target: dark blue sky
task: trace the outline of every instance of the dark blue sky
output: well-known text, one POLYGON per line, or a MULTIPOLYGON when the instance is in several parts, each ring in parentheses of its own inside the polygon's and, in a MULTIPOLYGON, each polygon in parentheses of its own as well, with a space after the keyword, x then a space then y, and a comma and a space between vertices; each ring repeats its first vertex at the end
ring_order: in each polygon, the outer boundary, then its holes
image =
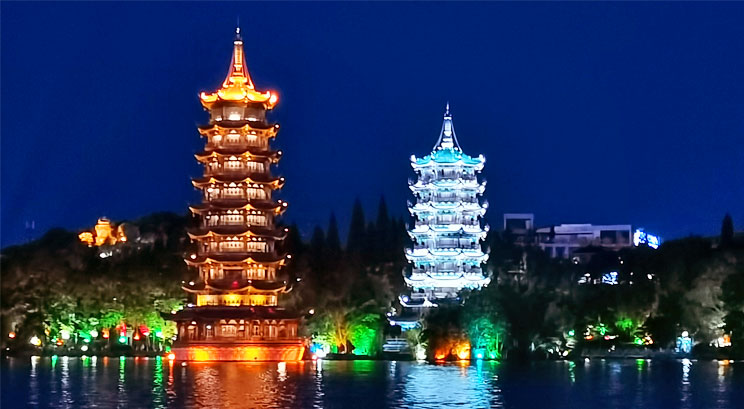
POLYGON ((24 241, 26 220, 36 221, 36 237, 54 225, 74 229, 91 226, 101 214, 116 220, 131 219, 159 210, 183 211, 198 198, 188 179, 201 171, 192 155, 203 145, 195 126, 206 121, 197 97, 199 91, 216 89, 227 71, 236 16, 241 19, 249 68, 258 88, 277 90, 281 98, 272 118, 283 126, 275 145, 286 153, 277 170, 288 179, 282 195, 290 204, 286 219, 298 222, 304 233, 335 211, 345 229, 354 197, 360 196, 370 212, 384 193, 393 214, 403 215, 408 198, 409 155, 426 155, 438 137, 444 103, 450 100, 459 141, 467 154, 485 154, 490 224, 500 226, 502 212, 535 212, 537 225, 562 222, 631 223, 668 237, 718 233, 724 212, 730 211, 739 230, 744 220, 744 3, 299 3, 2 3, 2 238, 2 246, 24 241))

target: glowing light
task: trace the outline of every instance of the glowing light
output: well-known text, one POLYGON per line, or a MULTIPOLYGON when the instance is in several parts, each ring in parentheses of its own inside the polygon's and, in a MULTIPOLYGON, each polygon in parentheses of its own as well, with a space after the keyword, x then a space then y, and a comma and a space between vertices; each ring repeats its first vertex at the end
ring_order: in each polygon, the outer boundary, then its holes
POLYGON ((642 243, 654 249, 658 248, 661 242, 661 237, 647 233, 641 229, 636 229, 633 235, 633 244, 636 246, 640 246, 642 243))
POLYGON ((86 352, 84 351, 88 351, 89 348, 88 345, 84 345, 81 347, 81 351, 86 352))
POLYGON ((41 340, 35 335, 30 338, 29 343, 32 345, 37 346, 37 347, 41 345, 41 340))
POLYGON ((175 354, 173 353, 169 353, 167 356, 167 358, 171 361, 175 360, 175 354))
POLYGON ((155 335, 158 339, 159 338, 163 339, 164 337, 164 335, 162 331, 158 330, 159 331, 156 331, 155 335))
POLYGON ((615 271, 604 274, 602 277, 602 284, 615 285, 619 284, 618 281, 618 273, 615 271))
POLYGON ((570 337, 574 337, 575 335, 575 331, 573 330, 569 330, 567 335, 570 337))
POLYGON ((95 330, 91 330, 89 333, 92 338, 97 338, 99 334, 97 330, 93 329, 95 330))
POLYGON ((102 329, 102 336, 104 339, 108 339, 109 337, 109 329, 105 328, 106 329, 102 329))
POLYGON ((8 337, 11 339, 15 339, 16 337, 16 333, 14 332, 9 332, 8 337))
POLYGON ((141 337, 140 337, 139 333, 135 333, 135 335, 133 337, 134 340, 140 340, 141 337))
POLYGON ((125 336, 120 336, 118 340, 118 342, 122 344, 126 344, 127 342, 127 337, 125 336))
POLYGON ((184 355, 178 358, 188 361, 279 361, 292 362, 301 361, 305 348, 301 343, 291 345, 276 345, 278 346, 261 345, 220 347, 202 346, 195 346, 185 349, 184 355))
POLYGON ((70 332, 67 330, 61 330, 60 333, 61 338, 64 340, 69 340, 70 338, 70 332))

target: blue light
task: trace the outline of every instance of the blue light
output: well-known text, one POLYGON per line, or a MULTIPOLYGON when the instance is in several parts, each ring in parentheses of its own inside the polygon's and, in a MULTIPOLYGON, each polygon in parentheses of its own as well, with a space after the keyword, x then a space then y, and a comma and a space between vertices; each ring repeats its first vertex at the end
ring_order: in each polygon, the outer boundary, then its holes
POLYGON ((604 274, 602 277, 602 284, 614 285, 618 284, 618 273, 615 271, 604 274))
POLYGON ((633 236, 633 242, 635 246, 640 246, 642 243, 654 249, 658 248, 661 242, 660 236, 653 235, 646 232, 641 229, 636 229, 633 236))

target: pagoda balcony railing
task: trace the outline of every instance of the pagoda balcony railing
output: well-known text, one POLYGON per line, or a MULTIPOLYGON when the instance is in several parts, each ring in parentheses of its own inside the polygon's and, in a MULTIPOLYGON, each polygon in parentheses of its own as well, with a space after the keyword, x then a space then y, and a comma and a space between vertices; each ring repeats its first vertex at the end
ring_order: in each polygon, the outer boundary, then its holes
POLYGON ((480 226, 480 222, 478 218, 431 218, 424 220, 420 221, 416 224, 422 226, 426 225, 430 226, 439 225, 450 225, 454 224, 468 226, 480 226))
POLYGON ((247 162, 245 165, 241 163, 239 166, 227 166, 213 163, 206 167, 206 175, 208 176, 218 174, 225 174, 229 175, 236 174, 241 174, 247 172, 251 174, 265 174, 265 168, 263 163, 255 162, 247 162))
POLYGON ((244 246, 233 248, 220 247, 214 243, 204 248, 205 253, 218 256, 223 255, 232 255, 238 253, 250 253, 263 254, 272 253, 273 249, 268 244, 268 242, 264 242, 265 246, 258 250, 258 246, 254 247, 248 247, 244 246))
POLYGON ((452 268, 413 268, 412 273, 432 275, 454 275, 461 274, 470 275, 474 274, 483 275, 483 270, 478 267, 469 267, 464 269, 452 268))
POLYGON ((250 148, 259 148, 265 151, 269 146, 267 138, 258 138, 254 135, 250 135, 252 139, 240 138, 232 138, 222 139, 218 142, 214 141, 205 145, 207 149, 244 148, 242 147, 250 148))
POLYGON ((269 222, 268 218, 264 216, 260 216, 256 217, 250 214, 248 218, 241 216, 238 218, 223 218, 219 216, 212 216, 208 219, 204 219, 203 227, 218 227, 223 226, 227 227, 240 226, 250 227, 254 226, 261 227, 273 227, 273 224, 269 222))
POLYGON ((234 337, 214 337, 195 339, 179 339, 172 344, 176 347, 186 345, 211 344, 224 344, 228 345, 237 344, 237 345, 244 344, 248 345, 259 342, 263 344, 270 343, 281 344, 285 344, 289 342, 297 342, 301 341, 301 338, 297 336, 271 337, 257 337, 241 338, 239 335, 234 337))
POLYGON ((478 242, 465 241, 461 242, 453 241, 433 241, 435 242, 414 243, 414 249, 430 249, 434 250, 439 249, 460 249, 473 250, 482 248, 478 242))

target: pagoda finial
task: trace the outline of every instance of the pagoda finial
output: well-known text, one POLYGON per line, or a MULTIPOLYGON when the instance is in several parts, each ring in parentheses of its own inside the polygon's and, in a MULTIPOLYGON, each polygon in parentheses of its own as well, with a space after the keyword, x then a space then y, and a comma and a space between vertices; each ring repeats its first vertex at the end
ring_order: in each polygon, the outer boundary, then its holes
POLYGON ((450 111, 450 105, 448 101, 446 104, 444 118, 441 131, 440 136, 435 146, 435 150, 440 149, 460 149, 455 133, 452 118, 450 111))
POLYGON ((239 101, 257 103, 263 103, 268 109, 272 109, 278 99, 276 94, 270 91, 262 92, 256 90, 247 67, 240 27, 239 24, 235 30, 235 37, 232 57, 227 76, 223 82, 221 88, 215 92, 211 93, 202 92, 200 96, 203 105, 209 109, 217 100, 232 101, 239 101))
POLYGON ((237 17, 236 32, 235 41, 242 41, 242 38, 240 34, 240 21, 239 16, 237 17))

